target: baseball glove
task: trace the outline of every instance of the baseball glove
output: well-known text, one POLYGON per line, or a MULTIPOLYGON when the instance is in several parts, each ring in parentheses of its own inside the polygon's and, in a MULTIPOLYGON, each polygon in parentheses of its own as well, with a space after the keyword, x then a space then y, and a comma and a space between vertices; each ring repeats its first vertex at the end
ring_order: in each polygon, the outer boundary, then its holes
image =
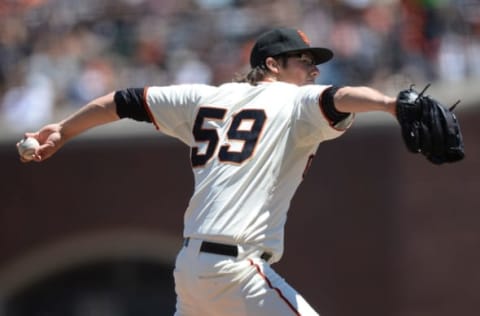
POLYGON ((420 94, 414 90, 412 86, 408 89, 399 92, 397 99, 396 106, 397 118, 401 127, 402 137, 409 151, 415 153, 421 153, 431 162, 435 164, 449 163, 458 161, 464 158, 464 145, 461 130, 457 119, 453 112, 453 110, 459 102, 455 103, 451 108, 447 108, 429 96, 423 94, 429 86, 428 84, 420 94))

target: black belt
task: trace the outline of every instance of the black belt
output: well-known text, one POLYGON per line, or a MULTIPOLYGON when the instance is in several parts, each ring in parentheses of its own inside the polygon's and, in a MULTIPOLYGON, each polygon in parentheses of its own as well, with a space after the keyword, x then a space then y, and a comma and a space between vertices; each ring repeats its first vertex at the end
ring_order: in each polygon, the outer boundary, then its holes
MULTIPOLYGON (((238 248, 236 245, 232 245, 212 242, 206 241, 202 241, 200 249, 201 252, 216 254, 234 257, 238 257, 238 248)), ((267 252, 263 252, 260 258, 268 262, 272 255, 272 254, 267 252)), ((190 238, 184 238, 184 246, 187 247, 189 243, 190 238)))

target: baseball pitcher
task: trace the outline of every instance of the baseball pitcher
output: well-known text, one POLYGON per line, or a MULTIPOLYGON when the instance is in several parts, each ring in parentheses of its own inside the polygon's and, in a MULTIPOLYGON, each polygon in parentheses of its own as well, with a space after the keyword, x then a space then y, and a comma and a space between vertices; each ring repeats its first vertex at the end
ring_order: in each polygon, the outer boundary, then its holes
POLYGON ((25 138, 35 138, 39 144, 32 157, 32 161, 42 162, 52 156, 69 140, 90 128, 125 118, 148 122, 165 134, 176 137, 191 148, 190 158, 195 180, 194 192, 184 216, 184 244, 177 256, 174 273, 177 299, 175 316, 242 315, 262 316, 319 315, 302 296, 274 271, 271 265, 281 259, 283 251, 284 228, 291 199, 300 183, 307 167, 321 142, 339 137, 351 126, 356 112, 383 111, 399 119, 404 139, 410 151, 424 154, 431 162, 438 163, 457 161, 463 157, 463 143, 457 121, 452 112, 412 88, 401 92, 398 97, 389 97, 369 87, 342 87, 313 84, 319 73, 317 66, 331 59, 334 55, 329 49, 311 46, 307 36, 299 30, 288 28, 279 28, 262 34, 256 41, 250 56, 251 71, 239 81, 216 86, 194 84, 125 89, 108 94, 92 101, 72 115, 57 123, 48 125, 33 133, 26 133, 25 138))

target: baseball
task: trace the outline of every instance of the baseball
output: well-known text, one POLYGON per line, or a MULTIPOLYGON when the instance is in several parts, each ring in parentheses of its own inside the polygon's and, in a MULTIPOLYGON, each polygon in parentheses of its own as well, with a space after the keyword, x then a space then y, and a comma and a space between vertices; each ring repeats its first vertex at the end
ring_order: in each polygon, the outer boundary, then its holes
POLYGON ((33 159, 33 155, 35 154, 35 150, 40 146, 38 142, 35 138, 30 137, 21 140, 18 145, 18 151, 21 157, 26 160, 28 161, 33 159))

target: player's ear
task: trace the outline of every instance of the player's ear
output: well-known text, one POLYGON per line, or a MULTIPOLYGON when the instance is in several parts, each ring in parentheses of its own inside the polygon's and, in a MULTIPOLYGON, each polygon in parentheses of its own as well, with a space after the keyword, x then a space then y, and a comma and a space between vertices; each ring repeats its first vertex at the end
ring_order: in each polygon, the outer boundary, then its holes
POLYGON ((265 61, 265 64, 268 70, 275 74, 278 74, 280 69, 278 68, 280 67, 279 63, 275 58, 271 57, 267 57, 265 61))

